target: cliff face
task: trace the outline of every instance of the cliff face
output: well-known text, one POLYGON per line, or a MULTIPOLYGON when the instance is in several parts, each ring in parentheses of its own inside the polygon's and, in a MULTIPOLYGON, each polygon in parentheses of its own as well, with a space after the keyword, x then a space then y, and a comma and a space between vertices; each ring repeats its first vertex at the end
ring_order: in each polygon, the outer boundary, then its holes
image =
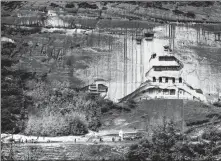
MULTIPOLYGON (((168 44, 172 47, 173 51, 172 53, 184 64, 184 67, 180 73, 181 76, 192 86, 196 88, 201 88, 205 94, 217 94, 221 84, 219 80, 220 76, 220 72, 221 66, 220 61, 220 57, 221 41, 216 41, 217 33, 215 29, 215 25, 213 31, 208 31, 205 26, 201 25, 197 26, 191 25, 193 26, 179 25, 166 25, 159 27, 155 28, 156 34, 156 38, 153 42, 149 42, 151 47, 147 51, 154 53, 160 53, 164 52, 162 47, 160 47, 168 44)), ((150 56, 146 59, 146 64, 148 59, 150 56)))
POLYGON ((163 46, 168 44, 172 47, 174 55, 183 62, 184 66, 181 72, 181 76, 193 87, 202 89, 205 94, 217 94, 221 85, 219 80, 221 68, 220 60, 221 42, 218 35, 220 29, 219 25, 161 25, 157 22, 153 22, 150 17, 154 17, 158 9, 150 8, 143 8, 137 4, 115 3, 106 4, 106 10, 104 4, 100 4, 98 8, 94 9, 91 8, 87 10, 81 7, 77 8, 77 2, 73 8, 67 8, 63 3, 59 4, 60 7, 55 7, 48 2, 42 3, 39 2, 32 5, 28 3, 10 13, 5 10, 1 11, 6 15, 2 19, 2 25, 7 25, 1 35, 14 40, 16 44, 24 44, 28 45, 25 50, 19 53, 21 56, 19 68, 24 68, 33 72, 48 73, 47 77, 49 80, 70 81, 72 85, 80 87, 92 83, 94 79, 99 78, 107 80, 109 89, 108 96, 111 99, 116 101, 126 95, 138 88, 145 79, 145 75, 149 68, 149 60, 152 53, 159 53, 163 52, 163 46), (142 39, 140 45, 136 41, 136 37, 143 36, 148 28, 156 32, 153 41, 147 41, 142 39), (139 15, 143 21, 130 19, 126 15, 139 15), (24 32, 22 35, 12 35, 15 30, 24 32), (145 19, 144 13, 149 14, 149 20, 145 19), (99 9, 102 9, 101 17, 98 18, 99 9), (108 16, 118 18, 111 20, 108 16), (145 11, 151 10, 152 15, 145 11), (94 14, 90 16, 89 12, 94 14), (15 25, 22 25, 16 27, 15 25))
POLYGON ((217 33, 215 27, 213 31, 209 31, 203 26, 197 26, 197 28, 188 28, 176 27, 175 35, 176 35, 174 42, 174 49, 177 54, 184 63, 183 75, 186 77, 186 81, 190 83, 197 88, 201 88, 206 94, 217 94, 218 90, 220 90, 221 85, 219 80, 220 76, 221 66, 220 61, 221 41, 216 41, 217 33))

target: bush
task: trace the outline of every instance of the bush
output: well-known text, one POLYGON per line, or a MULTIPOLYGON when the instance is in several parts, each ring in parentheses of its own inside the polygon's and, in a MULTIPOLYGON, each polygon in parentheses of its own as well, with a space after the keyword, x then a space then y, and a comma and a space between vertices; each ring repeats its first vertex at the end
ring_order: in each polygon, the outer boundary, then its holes
MULTIPOLYGON (((188 11, 188 12, 184 14, 186 16, 190 18, 195 18, 196 17, 195 13, 194 13, 190 11, 188 11)), ((199 93, 203 94, 203 91, 200 89, 196 89, 196 92, 199 93)))
POLYGON ((101 109, 101 113, 104 114, 102 113, 106 113, 114 109, 121 110, 122 110, 123 107, 122 106, 115 103, 109 100, 103 99, 102 98, 97 100, 98 105, 101 109))
MULTIPOLYGON (((2 97, 1 104, 1 117, 2 115, 1 124, 1 129, 4 134, 4 132, 13 133, 19 133, 23 128, 23 123, 25 115, 26 110, 24 105, 27 100, 27 97, 25 96, 24 89, 24 85, 27 79, 30 79, 29 75, 33 75, 32 74, 23 70, 18 69, 12 70, 12 67, 17 65, 18 59, 19 59, 17 55, 17 54, 12 57, 10 56, 14 51, 16 48, 16 44, 10 43, 3 43, 2 46, 2 51, 1 72, 2 76, 1 87, 1 93, 2 97)), ((30 102, 32 102, 31 99, 30 102)))
POLYGON ((87 133, 88 132, 87 125, 85 118, 83 115, 79 115, 79 114, 77 115, 73 113, 73 114, 70 115, 69 113, 68 117, 66 116, 65 120, 67 123, 69 129, 67 129, 67 133, 74 135, 82 135, 87 133))
POLYGON ((163 126, 159 126, 158 128, 153 131, 152 141, 153 143, 153 147, 154 151, 152 156, 151 156, 153 160, 162 160, 169 161, 174 160, 174 156, 172 154, 174 153, 173 148, 178 140, 178 136, 179 137, 177 134, 178 130, 177 131, 173 122, 166 123, 165 120, 163 126))
POLYGON ((214 102, 213 105, 217 107, 221 107, 221 102, 220 101, 218 102, 214 102))
POLYGON ((88 127, 89 129, 94 131, 98 131, 98 129, 101 125, 101 123, 99 119, 95 117, 95 118, 92 119, 89 123, 88 127))
POLYGON ((139 161, 143 160, 160 161, 179 161, 191 160, 194 156, 195 158, 195 153, 194 153, 186 140, 184 143, 179 142, 181 138, 185 138, 180 134, 178 134, 179 130, 176 129, 174 123, 172 122, 173 121, 169 122, 164 121, 164 125, 160 126, 153 131, 153 135, 151 140, 150 141, 146 139, 142 140, 137 144, 131 146, 129 151, 126 157, 130 160, 135 160, 139 161))
MULTIPOLYGON (((190 17, 195 18, 195 14, 192 12, 187 12, 187 16, 190 17)), ((196 92, 202 94, 203 94, 203 91, 200 89, 195 89, 196 92)))
POLYGON ((25 2, 19 1, 21 2, 17 1, 4 1, 6 2, 1 2, 3 8, 4 8, 11 11, 17 8, 18 7, 23 6, 21 5, 25 2))
POLYGON ((95 4, 90 4, 86 2, 82 2, 78 4, 79 8, 83 8, 88 9, 86 8, 93 9, 98 9, 98 6, 95 4))
POLYGON ((102 10, 107 10, 107 7, 102 7, 102 10))
MULTIPOLYGON (((101 121, 101 110, 103 99, 99 98, 91 98, 88 93, 81 92, 77 92, 69 87, 71 85, 68 83, 63 83, 56 81, 52 81, 51 85, 44 83, 40 82, 36 82, 36 86, 40 87, 33 89, 31 95, 37 104, 38 103, 36 107, 32 107, 29 112, 30 117, 29 118, 29 123, 27 123, 31 125, 26 128, 26 133, 32 134, 36 135, 39 130, 40 133, 44 133, 42 129, 38 128, 40 125, 45 126, 54 127, 58 127, 58 130, 54 132, 47 131, 45 135, 60 135, 70 135, 68 134, 77 135, 85 133, 87 128, 97 131, 101 124, 100 119, 101 121), (62 129, 66 126, 71 129, 71 119, 68 121, 64 119, 69 117, 74 118, 76 117, 76 112, 80 116, 79 123, 74 122, 72 125, 76 132, 76 133, 62 129), (31 124, 37 124, 37 129, 32 131, 31 124), (47 118, 52 121, 48 125, 42 121, 45 117, 45 122, 48 122, 47 118), (60 122, 59 126, 58 124, 52 124, 55 122, 60 122), (34 120, 38 120, 41 122, 38 123, 34 120), (69 115, 75 113, 74 116, 69 115)), ((33 86, 34 82, 32 82, 31 86, 33 86)), ((44 126, 43 128, 47 130, 44 126)))
POLYGON ((75 4, 72 2, 68 3, 64 6, 67 8, 75 8, 75 4))
POLYGON ((175 128, 173 123, 172 122, 168 123, 165 120, 163 126, 159 126, 158 128, 154 130, 151 142, 146 139, 141 141, 140 142, 138 145, 134 145, 131 147, 127 157, 130 160, 144 160, 149 159, 153 161, 171 161, 174 159, 172 154, 174 153, 174 152, 172 148, 176 145, 175 144, 178 139, 176 138, 178 138, 176 134, 177 130, 175 128))
POLYGON ((191 1, 193 2, 188 2, 188 5, 196 7, 208 7, 213 5, 214 3, 215 2, 207 1, 191 1))
POLYGON ((211 129, 204 132, 202 136, 203 139, 215 141, 215 142, 221 140, 221 131, 216 129, 216 128, 212 129, 211 129))
POLYGON ((102 107, 101 109, 101 113, 105 113, 109 111, 110 110, 106 107, 102 107))
POLYGON ((29 117, 29 118, 26 129, 25 130, 25 134, 38 136, 40 135, 45 136, 74 135, 82 135, 87 133, 88 132, 86 120, 84 115, 76 113, 73 113, 73 112, 69 114, 63 115, 59 113, 52 113, 45 110, 46 111, 42 111, 42 115, 41 117, 33 116, 29 117))
POLYGON ((1 160, 4 161, 8 160, 13 161, 15 160, 15 158, 13 150, 13 144, 11 143, 12 144, 3 143, 1 140, 1 160), (6 149, 9 149, 9 151, 7 154, 6 149))
POLYGON ((54 7, 58 7, 60 6, 54 3, 51 3, 50 6, 54 7))
POLYGON ((135 101, 131 100, 130 99, 127 103, 127 106, 128 104, 129 108, 133 108, 137 107, 137 105, 135 101))
POLYGON ((211 160, 215 160, 216 156, 220 154, 220 147, 217 141, 221 139, 220 131, 215 128, 208 129, 208 131, 203 134, 202 138, 210 140, 207 142, 202 141, 197 144, 192 144, 188 139, 188 138, 181 135, 179 131, 175 129, 173 122, 164 122, 163 126, 159 126, 153 133, 152 139, 150 140, 145 139, 140 141, 139 143, 131 146, 127 155, 126 156, 128 160, 135 160, 139 161, 143 160, 160 161, 181 161, 200 160, 207 161, 211 160))

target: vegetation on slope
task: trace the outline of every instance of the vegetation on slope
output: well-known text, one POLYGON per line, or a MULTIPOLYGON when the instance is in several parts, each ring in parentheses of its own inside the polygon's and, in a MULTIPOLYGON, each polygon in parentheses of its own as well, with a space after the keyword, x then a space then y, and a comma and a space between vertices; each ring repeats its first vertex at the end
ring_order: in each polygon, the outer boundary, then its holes
POLYGON ((190 138, 186 136, 181 134, 179 130, 176 129, 172 121, 168 122, 164 121, 163 125, 156 128, 151 139, 150 140, 146 139, 142 140, 138 143, 131 146, 129 151, 127 155, 127 160, 140 161, 144 160, 159 161, 174 161, 201 160, 206 161, 213 160, 217 159, 220 154, 220 148, 219 143, 221 140, 220 135, 221 131, 215 133, 217 130, 217 128, 210 129, 208 133, 204 136, 207 140, 202 139, 195 143, 191 143, 190 138), (210 136, 206 138, 205 136, 210 136))
MULTIPOLYGON (((88 129, 95 130, 99 128, 101 123, 100 118, 102 113, 107 113, 112 109, 123 109, 128 111, 132 108, 117 106, 110 101, 105 101, 100 99, 96 100, 92 98, 87 98, 84 93, 79 93, 69 87, 65 87, 62 89, 57 89, 58 86, 62 86, 60 82, 50 82, 47 78, 47 72, 43 75, 36 75, 36 73, 27 72, 16 67, 21 55, 28 52, 25 50, 27 43, 23 45, 22 44, 18 45, 10 43, 7 43, 7 45, 3 44, 2 49, 2 113, 3 119, 2 126, 3 132, 15 132, 22 132, 26 127, 26 133, 38 135, 38 134, 53 135, 64 135, 60 134, 59 130, 54 132, 48 131, 45 133, 43 129, 32 130, 31 126, 35 123, 37 127, 45 126, 45 127, 55 127, 53 126, 61 127, 60 129, 65 128, 61 125, 53 124, 49 125, 45 123, 48 121, 40 121, 49 118, 55 122, 59 122, 55 119, 64 116, 76 118, 72 120, 68 119, 63 120, 65 126, 72 127, 72 125, 77 127, 81 125, 82 131, 80 132, 74 133, 67 130, 62 130, 66 136, 67 133, 76 134, 86 133, 88 129), (74 97, 78 100, 64 101, 69 99, 68 92, 70 92, 70 98, 74 97), (27 115, 28 106, 31 109, 27 115), (37 111, 35 116, 32 111, 37 111), (87 111, 91 108, 92 112, 87 111), (70 126, 69 125, 69 121, 75 123, 70 123, 70 126), (80 99, 83 101, 79 103, 80 99), (71 108, 68 107, 70 103, 71 108), (27 82, 31 85, 26 84, 27 82), (54 88, 56 88, 54 92, 54 88), (56 94, 61 93, 63 94, 56 94)), ((10 35, 21 35, 20 39, 24 39, 23 35, 28 35, 40 32, 42 27, 35 27, 30 30, 22 29, 12 29, 3 25, 3 31, 2 35, 6 36, 10 35)), ((149 8, 157 8, 163 10, 164 5, 171 5, 174 3, 160 2, 151 2, 146 6, 149 10, 139 10, 143 7, 141 4, 146 2, 128 2, 131 6, 128 7, 133 9, 133 5, 138 5, 138 8, 134 6, 134 14, 137 8, 139 11, 153 11, 149 8)), ((124 10, 119 9, 119 5, 123 5, 124 9, 127 10, 127 3, 108 2, 103 5, 106 6, 108 11, 112 11, 113 8, 116 12, 124 10), (116 7, 110 7, 113 3, 116 7)), ((9 8, 15 9, 23 5, 29 5, 31 4, 16 2, 2 2, 4 11, 9 11, 9 8)), ((213 5, 213 3, 199 2, 190 3, 186 2, 188 6, 192 6, 199 7, 199 6, 208 7, 213 5)), ((78 7, 82 8, 97 8, 97 5, 84 2, 78 3, 78 7)), ((125 27, 125 22, 119 24, 119 21, 111 21, 112 27, 119 26, 125 27)), ((72 64, 77 64, 76 61, 71 61, 69 57, 66 64, 70 66, 70 73, 74 71, 72 69, 72 64)), ((100 24, 105 23, 104 27, 109 25, 110 23, 103 20, 99 20, 100 24)), ((58 6, 57 2, 53 3, 50 3, 52 7, 56 8, 58 6)), ((126 21, 129 26, 135 24, 133 21, 126 21)), ((194 119, 189 125, 193 125, 192 122, 196 123, 202 121, 194 119)), ((143 23, 144 28, 151 25, 148 23, 143 23)), ((179 2, 179 6, 185 5, 180 3, 179 2)), ((92 24, 96 25, 97 20, 92 24)), ((72 5, 76 7, 75 3, 72 5)), ((29 11, 33 13, 33 10, 29 11)), ((80 10, 84 13, 84 10, 80 10)), ((48 44, 44 45, 48 47, 48 44)), ((36 4, 35 7, 39 4, 36 4)))
POLYGON ((213 105, 217 107, 221 107, 221 101, 217 101, 219 102, 214 102, 213 105))
POLYGON ((28 72, 19 68, 19 58, 25 51, 23 46, 19 46, 16 44, 7 42, 2 43, 2 65, 1 63, 2 71, 1 85, 2 91, 2 112, 1 110, 2 118, 2 133, 17 133, 22 132, 31 135, 55 136, 60 135, 78 135, 87 133, 88 129, 97 131, 101 124, 101 114, 106 112, 115 107, 115 105, 110 101, 104 100, 99 97, 95 98, 86 93, 75 91, 77 90, 73 88, 71 80, 69 80, 62 82, 55 80, 51 81, 47 79, 47 73, 28 72))
POLYGON ((1 114, 2 118, 1 127, 2 132, 17 132, 21 131, 24 127, 23 124, 24 124, 23 120, 25 119, 25 110, 27 107, 28 103, 31 98, 25 96, 24 91, 24 85, 26 80, 28 79, 32 79, 32 73, 29 73, 23 70, 21 70, 13 68, 16 64, 18 62, 18 58, 10 56, 16 47, 16 45, 12 43, 3 43, 2 46, 2 50, 1 54, 2 58, 1 65, 1 99, 2 97, 1 106, 1 114))
POLYGON ((88 94, 76 92, 74 89, 65 88, 61 83, 57 82, 52 82, 56 86, 49 86, 48 83, 44 85, 39 86, 40 89, 35 89, 29 93, 34 99, 37 104, 36 106, 32 108, 29 112, 29 118, 25 132, 26 134, 39 135, 49 136, 66 135, 77 135, 84 134, 88 132, 88 128, 92 130, 97 130, 100 125, 100 107, 97 106, 97 99, 91 98, 88 94), (42 93, 45 94, 41 97, 42 93), (54 87, 58 86, 59 88, 54 87))

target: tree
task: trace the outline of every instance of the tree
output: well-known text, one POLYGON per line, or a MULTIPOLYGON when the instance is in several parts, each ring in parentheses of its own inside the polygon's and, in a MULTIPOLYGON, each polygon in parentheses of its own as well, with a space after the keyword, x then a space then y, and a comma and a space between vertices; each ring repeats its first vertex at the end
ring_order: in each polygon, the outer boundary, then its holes
POLYGON ((23 87, 24 87, 25 80, 29 79, 32 75, 32 73, 29 73, 23 70, 12 68, 18 62, 16 57, 11 58, 10 55, 14 50, 16 47, 16 45, 12 43, 3 43, 2 48, 2 54, 1 52, 2 58, 1 71, 2 75, 1 80, 1 90, 2 88, 1 95, 2 100, 1 103, 1 109, 2 122, 1 124, 2 132, 13 132, 17 133, 21 131, 23 127, 22 126, 22 122, 25 116, 25 104, 26 96, 25 96, 23 91, 24 91, 23 87), (14 131, 12 130, 15 129, 14 131))
POLYGON ((158 127, 154 130, 153 129, 153 134, 151 140, 147 140, 147 139, 142 140, 137 144, 131 146, 128 155, 127 153, 127 158, 130 160, 135 160, 139 161, 143 160, 160 161, 177 161, 181 160, 183 161, 187 160, 192 159, 193 155, 192 151, 191 150, 188 145, 188 141, 183 143, 179 141, 184 137, 180 134, 179 135, 179 130, 176 129, 174 124, 173 121, 167 122, 166 123, 165 119, 163 125, 158 127))
POLYGON ((157 161, 158 160, 169 161, 173 160, 173 154, 172 156, 173 150, 174 149, 172 149, 175 145, 178 139, 177 131, 175 127, 173 122, 172 121, 168 123, 164 120, 163 126, 159 126, 158 128, 153 131, 153 134, 152 139, 154 152, 152 156, 152 159, 157 161))

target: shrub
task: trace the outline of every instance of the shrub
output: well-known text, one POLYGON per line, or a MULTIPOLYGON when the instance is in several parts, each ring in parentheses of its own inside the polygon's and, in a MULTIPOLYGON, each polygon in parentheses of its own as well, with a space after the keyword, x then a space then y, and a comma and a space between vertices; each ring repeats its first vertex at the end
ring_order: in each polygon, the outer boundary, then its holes
POLYGON ((102 10, 107 10, 107 7, 102 7, 102 10))
POLYGON ((202 2, 204 1, 191 1, 193 2, 188 2, 188 5, 196 7, 208 7, 213 5, 214 3, 215 2, 207 1, 202 2))
POLYGON ((95 117, 95 118, 92 119, 89 123, 88 127, 89 129, 94 131, 98 131, 98 129, 101 125, 101 123, 99 119, 95 117))
POLYGON ((168 161, 173 160, 173 156, 172 153, 174 153, 173 148, 178 139, 177 131, 173 122, 171 122, 167 123, 165 120, 163 126, 159 126, 158 128, 153 131, 152 141, 153 143, 153 147, 154 151, 152 156, 151 156, 153 160, 163 160, 168 161))
POLYGON ((76 115, 75 113, 70 114, 72 115, 68 115, 68 118, 67 116, 66 120, 69 125, 69 130, 68 130, 69 132, 67 133, 74 135, 82 135, 87 133, 88 132, 87 125, 85 118, 83 115, 78 115, 80 114, 76 115))
POLYGON ((51 3, 50 6, 54 7, 58 7, 60 6, 54 3, 51 3))
POLYGON ((101 113, 103 113, 101 114, 106 113, 114 109, 121 110, 122 110, 122 106, 115 103, 109 100, 100 98, 98 100, 97 98, 97 103, 100 108, 101 108, 101 113))
POLYGON ((25 2, 20 1, 22 2, 16 1, 4 1, 6 2, 1 2, 3 8, 7 9, 7 10, 11 11, 15 9, 20 6, 23 6, 21 5, 25 2))
POLYGON ((131 146, 130 145, 129 153, 127 155, 127 159, 133 161, 137 161, 146 160, 148 157, 149 159, 152 152, 151 149, 153 145, 147 140, 143 140, 141 141, 137 144, 135 144, 131 146))
MULTIPOLYGON (((196 17, 195 13, 194 13, 190 11, 188 11, 188 12, 184 14, 186 16, 190 18, 195 18, 196 17)), ((196 92, 199 93, 203 94, 203 91, 200 89, 196 89, 196 92)))
POLYGON ((85 118, 85 116, 81 114, 72 112, 69 114, 63 115, 60 113, 53 113, 46 110, 42 112, 42 116, 40 117, 35 116, 31 116, 28 121, 27 126, 25 130, 25 133, 29 135, 34 135, 39 136, 37 135, 49 136, 68 135, 82 135, 87 133, 88 132, 87 125, 85 118))
POLYGON ((10 144, 4 143, 1 141, 1 160, 4 161, 8 160, 12 161, 16 160, 15 159, 13 148, 13 144, 11 142, 10 144), (9 149, 9 151, 7 155, 6 149, 9 149))
POLYGON ((10 30, 17 32, 18 32, 22 35, 28 35, 37 33, 41 32, 41 27, 38 26, 38 24, 31 24, 33 25, 29 25, 33 27, 30 29, 25 29, 19 28, 11 29, 10 27, 10 30))
POLYGON ((122 109, 124 111, 130 112, 131 111, 131 107, 130 109, 127 105, 125 106, 123 106, 122 109))
POLYGON ((127 103, 127 104, 129 107, 130 108, 135 108, 137 105, 135 101, 131 100, 130 99, 127 103))
POLYGON ((85 8, 94 9, 98 9, 98 6, 95 4, 90 4, 86 2, 82 2, 78 4, 79 8, 84 8, 87 9, 85 8))
POLYGON ((163 161, 169 161, 182 160, 184 161, 189 159, 193 157, 195 153, 192 153, 190 148, 186 141, 184 144, 180 143, 178 145, 179 137, 180 139, 180 135, 176 134, 179 132, 175 127, 175 126, 173 122, 168 122, 164 121, 164 125, 160 126, 154 130, 152 138, 150 141, 146 139, 142 140, 137 144, 131 146, 129 151, 126 157, 130 160, 142 160, 163 161))
POLYGON ((109 111, 110 110, 106 107, 102 107, 101 109, 101 113, 105 113, 109 111))
POLYGON ((158 127, 153 133, 152 139, 150 140, 145 139, 140 141, 139 143, 131 146, 127 155, 126 156, 128 160, 141 160, 164 161, 179 161, 202 160, 207 161, 211 160, 215 160, 216 156, 220 154, 220 147, 217 141, 221 139, 220 131, 217 130, 217 128, 211 128, 203 134, 202 138, 207 139, 209 142, 202 141, 196 144, 192 144, 187 138, 180 134, 178 135, 179 131, 175 129, 173 122, 166 123, 165 120, 163 125, 158 127), (182 137, 182 141, 180 140, 182 137))
POLYGON ((65 7, 68 8, 75 8, 75 4, 72 2, 70 2, 66 4, 65 7))
POLYGON ((17 54, 12 57, 10 56, 14 51, 16 48, 16 44, 10 43, 3 43, 2 48, 1 75, 2 73, 1 92, 2 97, 1 106, 1 117, 2 115, 1 129, 4 134, 4 132, 15 133, 19 133, 22 128, 23 130, 23 127, 21 126, 24 119, 25 113, 25 107, 23 106, 26 101, 26 97, 23 91, 24 91, 24 85, 27 79, 31 79, 28 77, 33 74, 30 74, 30 73, 23 70, 18 69, 12 70, 12 66, 13 66, 17 65, 18 59, 17 54))
POLYGON ((50 135, 50 132, 53 136, 56 135, 68 135, 70 134, 77 135, 85 133, 87 128, 97 131, 101 124, 100 119, 101 121, 101 110, 103 99, 101 98, 91 98, 87 93, 81 92, 77 92, 74 90, 69 88, 69 84, 60 83, 57 81, 53 81, 50 86, 47 84, 41 83, 39 88, 35 88, 32 92, 31 95, 38 104, 36 107, 32 107, 28 114, 30 115, 28 125, 34 123, 35 125, 38 121, 32 121, 33 120, 39 120, 38 126, 33 132, 31 126, 26 127, 26 133, 33 134, 37 135, 37 131, 44 133, 39 127, 43 126, 43 129, 48 129, 44 126, 54 127, 58 127, 59 132, 55 131, 54 133, 46 130, 45 135, 50 135), (77 114, 73 116, 69 114, 77 113, 80 117, 80 119, 76 120, 72 123, 71 119, 69 118, 68 121, 63 118, 72 117, 70 118, 75 118, 77 114), (68 126, 68 128, 78 129, 76 133, 67 130, 64 126, 68 126), (60 122, 62 125, 52 124, 55 122, 60 122), (41 123, 44 117, 45 121, 50 123, 41 123), (63 133, 61 130, 59 129, 63 129, 63 133))
POLYGON ((172 122, 171 123, 167 123, 165 120, 163 126, 159 126, 156 130, 155 128, 154 130, 151 142, 150 140, 149 142, 147 139, 143 140, 137 145, 133 145, 130 149, 128 156, 127 156, 129 160, 143 160, 150 159, 154 161, 161 161, 159 160, 169 161, 173 160, 172 152, 173 154, 172 148, 175 144, 177 140, 176 131, 172 122))
MULTIPOLYGON (((187 17, 189 15, 190 16, 194 18, 195 18, 195 14, 191 12, 187 12, 187 17)), ((203 91, 200 89, 195 89, 196 92, 202 94, 203 94, 203 91)))
POLYGON ((207 140, 211 140, 217 142, 215 141, 221 140, 221 131, 215 128, 208 130, 203 133, 202 138, 207 140))
POLYGON ((173 14, 174 13, 177 15, 183 15, 184 13, 185 12, 175 9, 177 10, 173 10, 173 14))
POLYGON ((218 102, 214 102, 213 105, 217 107, 221 107, 221 102, 220 101, 218 102))

